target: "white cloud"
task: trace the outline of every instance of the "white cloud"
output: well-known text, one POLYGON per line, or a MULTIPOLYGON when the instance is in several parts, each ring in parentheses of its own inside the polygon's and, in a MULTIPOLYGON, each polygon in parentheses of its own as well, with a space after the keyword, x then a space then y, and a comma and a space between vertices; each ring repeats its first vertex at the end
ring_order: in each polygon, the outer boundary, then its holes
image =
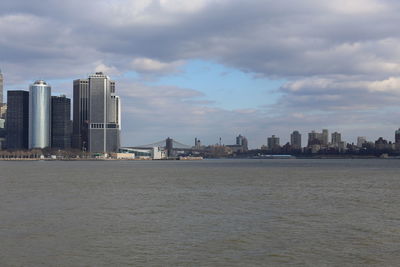
POLYGON ((168 73, 177 71, 179 67, 181 67, 184 63, 185 62, 181 60, 165 63, 167 62, 161 62, 154 59, 146 58, 137 58, 132 61, 131 65, 135 71, 139 72, 150 73, 168 73))

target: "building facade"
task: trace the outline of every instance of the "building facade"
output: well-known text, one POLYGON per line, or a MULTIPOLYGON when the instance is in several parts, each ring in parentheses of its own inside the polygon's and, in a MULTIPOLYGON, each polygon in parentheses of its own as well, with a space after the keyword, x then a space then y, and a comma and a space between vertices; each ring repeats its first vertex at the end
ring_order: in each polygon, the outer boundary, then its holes
POLYGON ((71 113, 71 100, 64 95, 60 96, 60 97, 56 96, 52 96, 52 105, 51 109, 52 113, 51 120, 51 132, 52 140, 51 144, 52 148, 60 149, 63 150, 71 148, 72 124, 70 113, 71 113))
POLYGON ((302 139, 301 139, 302 137, 300 133, 298 132, 300 131, 293 131, 293 133, 291 135, 291 143, 290 143, 293 148, 297 149, 301 149, 302 147, 302 139))
POLYGON ((395 142, 396 144, 400 144, 400 129, 399 129, 395 131, 395 142))
POLYGON ((3 103, 3 96, 4 82, 3 75, 1 69, 0 70, 0 105, 4 104, 3 103))
POLYGON ((358 148, 362 148, 365 143, 366 145, 367 141, 365 136, 360 136, 358 137, 357 138, 357 146, 358 148))
POLYGON ((267 139, 268 149, 274 149, 278 147, 280 147, 280 138, 275 136, 276 135, 273 135, 267 139))
POLYGON ((341 134, 337 132, 333 132, 335 133, 332 133, 331 138, 331 142, 333 146, 338 147, 341 142, 342 142, 341 138, 341 134))
POLYGON ((102 153, 109 152, 117 152, 120 146, 121 116, 121 109, 120 98, 115 95, 115 82, 110 80, 109 77, 100 72, 90 75, 88 79, 74 80, 74 109, 73 107, 74 118, 73 131, 74 147, 79 148, 86 151, 102 153))
POLYGON ((248 142, 247 138, 241 135, 240 135, 236 137, 236 144, 237 146, 241 146, 242 150, 242 152, 247 152, 248 150, 248 142))
POLYGON ((16 90, 12 91, 7 91, 7 98, 8 108, 6 118, 7 144, 7 149, 14 150, 21 150, 28 149, 28 139, 29 117, 29 91, 21 91, 16 90))
POLYGON ((327 146, 329 142, 329 132, 327 129, 323 129, 322 132, 323 133, 320 133, 313 131, 312 132, 308 134, 308 146, 310 147, 314 145, 325 146, 327 146))
POLYGON ((30 86, 29 97, 29 149, 38 148, 42 149, 51 146, 51 88, 45 81, 39 80, 30 86))

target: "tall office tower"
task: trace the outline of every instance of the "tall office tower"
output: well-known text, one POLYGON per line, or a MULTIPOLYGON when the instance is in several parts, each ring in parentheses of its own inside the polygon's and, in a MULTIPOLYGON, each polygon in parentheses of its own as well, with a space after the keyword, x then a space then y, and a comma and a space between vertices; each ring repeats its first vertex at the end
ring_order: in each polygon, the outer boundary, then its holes
POLYGON ((8 108, 6 118, 7 140, 7 148, 13 150, 28 149, 28 140, 29 118, 29 91, 19 91, 7 91, 7 98, 8 108))
POLYGON ((272 137, 269 137, 267 140, 268 144, 268 148, 271 149, 273 149, 280 146, 280 138, 275 136, 276 135, 272 135, 272 137))
POLYGON ((335 146, 337 147, 342 142, 341 138, 341 134, 337 132, 335 132, 331 134, 331 143, 335 146))
POLYGON ((118 150, 120 146, 121 114, 121 109, 120 98, 115 95, 115 82, 110 80, 108 76, 105 75, 101 72, 97 72, 95 75, 90 75, 88 79, 74 80, 74 120, 73 131, 74 147, 93 152, 114 152, 118 150))
POLYGON ((84 151, 88 151, 88 135, 89 113, 89 81, 86 79, 82 79, 73 81, 73 125, 72 148, 80 149, 84 151))
POLYGON ((323 129, 322 132, 322 145, 326 146, 327 144, 328 146, 329 140, 329 133, 327 129, 323 129))
POLYGON ((396 131, 395 132, 395 142, 396 144, 400 144, 400 128, 396 131))
POLYGON ((3 103, 3 91, 4 87, 3 89, 4 84, 3 75, 1 69, 0 70, 0 107, 3 103))
POLYGON ((363 144, 367 143, 366 137, 364 136, 360 137, 357 137, 357 147, 361 148, 362 146, 363 148, 363 144))
POLYGON ((293 148, 300 149, 302 146, 301 133, 300 135, 299 131, 293 131, 293 133, 291 135, 291 145, 293 148))
POLYGON ((52 148, 63 149, 67 149, 71 148, 72 123, 70 114, 71 112, 71 100, 64 95, 59 97, 55 96, 52 96, 52 105, 51 109, 52 113, 51 128, 52 142, 51 144, 52 148))
POLYGON ((42 149, 51 146, 51 87, 45 81, 39 80, 30 86, 29 97, 29 149, 38 148, 42 149))

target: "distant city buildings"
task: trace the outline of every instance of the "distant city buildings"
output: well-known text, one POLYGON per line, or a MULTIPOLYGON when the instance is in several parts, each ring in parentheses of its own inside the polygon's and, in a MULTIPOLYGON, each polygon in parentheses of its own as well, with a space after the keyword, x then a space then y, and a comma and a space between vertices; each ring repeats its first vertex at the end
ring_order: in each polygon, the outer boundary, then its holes
POLYGON ((329 133, 327 129, 323 129, 322 132, 323 133, 320 133, 313 131, 312 132, 308 134, 308 146, 317 145, 323 146, 327 146, 329 141, 328 142, 329 137, 329 133))
POLYGON ((236 137, 236 144, 234 145, 227 145, 226 147, 230 149, 233 153, 240 153, 247 152, 248 150, 248 142, 247 138, 241 135, 240 135, 236 137))
POLYGON ((358 148, 362 148, 365 143, 366 145, 367 141, 367 140, 365 136, 359 136, 361 137, 357 137, 357 146, 358 148))
MULTIPOLYGON (((121 115, 121 106, 120 99, 116 94, 116 83, 100 71, 86 78, 73 81, 73 118, 71 122, 71 100, 64 95, 58 96, 51 96, 51 87, 43 80, 36 81, 29 87, 29 91, 11 90, 7 91, 7 104, 2 103, 2 94, 4 78, 0 70, 0 149, 7 149, 19 155, 19 150, 33 149, 30 153, 36 153, 37 149, 45 149, 52 148, 61 151, 73 148, 98 155, 112 153, 118 158, 146 158, 159 159, 178 156, 187 153, 191 155, 228 156, 248 156, 252 153, 264 154, 268 153, 275 154, 332 154, 339 153, 367 155, 400 155, 400 129, 395 131, 395 141, 391 142, 382 137, 369 143, 364 135, 357 138, 357 144, 349 144, 342 140, 342 134, 336 131, 332 133, 330 143, 328 129, 324 129, 320 132, 313 131, 308 134, 307 147, 302 147, 302 135, 296 130, 290 134, 290 141, 281 147, 279 137, 275 135, 267 138, 267 145, 258 150, 249 151, 247 138, 239 134, 236 138, 235 145, 223 145, 221 139, 218 145, 204 146, 199 139, 195 138, 194 147, 185 148, 180 151, 173 147, 173 139, 167 138, 165 147, 131 148, 120 149, 121 115)), ((85 157, 89 154, 81 153, 85 157)))

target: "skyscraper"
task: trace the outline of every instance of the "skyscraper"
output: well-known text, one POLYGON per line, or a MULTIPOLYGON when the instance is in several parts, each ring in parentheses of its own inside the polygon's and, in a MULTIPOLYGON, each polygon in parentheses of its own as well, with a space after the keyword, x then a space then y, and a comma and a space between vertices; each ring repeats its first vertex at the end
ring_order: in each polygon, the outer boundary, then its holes
POLYGON ((7 98, 8 108, 6 118, 7 140, 7 148, 13 150, 28 149, 28 140, 29 106, 29 91, 7 91, 7 98))
POLYGON ((329 142, 329 133, 327 129, 323 129, 322 132, 322 145, 327 146, 329 142))
POLYGON ((299 131, 293 131, 293 133, 291 135, 291 143, 292 147, 296 149, 300 149, 302 146, 301 133, 300 135, 299 131))
POLYGON ((52 148, 63 149, 67 149, 71 148, 71 144, 72 124, 70 116, 71 110, 71 100, 64 95, 59 97, 55 96, 52 96, 52 107, 51 109, 52 113, 51 122, 52 128, 51 132, 52 138, 52 145, 51 143, 52 148))
POLYGON ((280 147, 280 138, 275 136, 276 135, 273 135, 267 139, 268 147, 269 149, 273 149, 279 147, 280 147))
POLYGON ((105 75, 101 72, 97 72, 95 75, 90 75, 88 79, 74 80, 74 124, 73 128, 74 146, 92 152, 113 152, 118 150, 120 145, 121 115, 120 102, 120 98, 115 95, 115 82, 110 80, 108 76, 105 75))
POLYGON ((81 79, 73 81, 73 127, 72 146, 77 149, 80 149, 86 151, 88 150, 88 134, 89 112, 89 81, 86 79, 81 79))
POLYGON ((3 89, 4 84, 3 75, 1 69, 0 70, 0 107, 3 103, 3 91, 4 87, 3 89))
POLYGON ((395 131, 395 142, 396 144, 400 144, 400 127, 399 129, 395 131))
POLYGON ((337 132, 333 132, 335 133, 332 133, 331 137, 331 141, 332 145, 335 145, 333 146, 338 147, 342 141, 341 138, 341 134, 337 132))
POLYGON ((45 81, 39 80, 30 86, 29 97, 29 148, 43 148, 50 147, 51 143, 51 88, 45 81))

